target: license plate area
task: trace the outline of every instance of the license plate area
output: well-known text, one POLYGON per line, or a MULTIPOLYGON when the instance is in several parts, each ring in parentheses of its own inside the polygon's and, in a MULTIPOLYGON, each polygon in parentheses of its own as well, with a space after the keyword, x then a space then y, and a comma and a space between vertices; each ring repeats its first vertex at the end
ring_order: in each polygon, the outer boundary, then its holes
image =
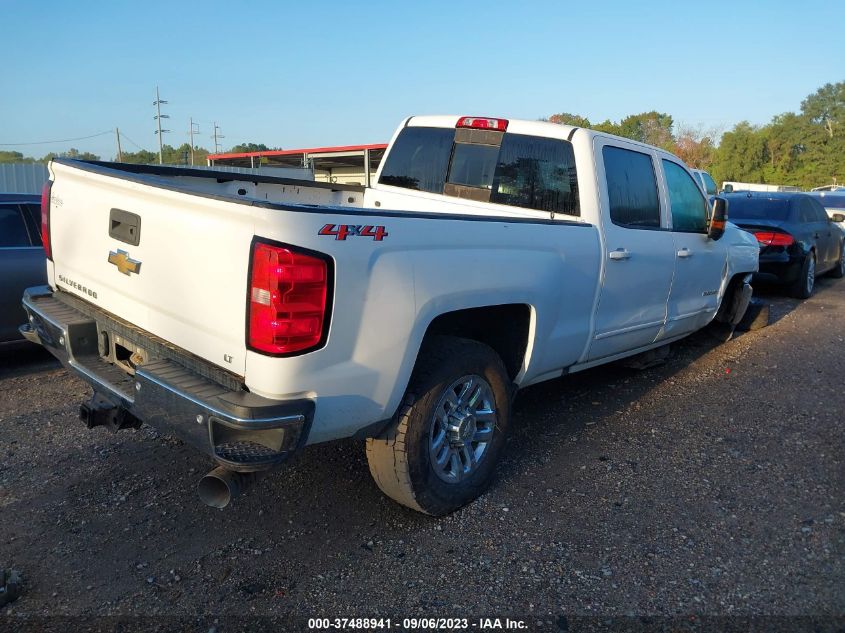
POLYGON ((130 375, 135 376, 135 368, 146 363, 150 360, 150 355, 147 350, 122 336, 111 331, 101 330, 99 334, 99 346, 100 356, 130 375))

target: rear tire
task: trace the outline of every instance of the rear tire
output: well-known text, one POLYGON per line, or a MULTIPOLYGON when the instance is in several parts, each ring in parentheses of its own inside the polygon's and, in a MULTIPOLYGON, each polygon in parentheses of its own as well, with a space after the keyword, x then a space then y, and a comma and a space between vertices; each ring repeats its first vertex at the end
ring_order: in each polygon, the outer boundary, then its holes
POLYGON ((423 346, 395 423, 380 437, 367 439, 366 451, 370 472, 382 492, 399 503, 418 511, 437 516, 448 514, 476 499, 488 487, 504 445, 510 421, 511 385, 501 359, 490 347, 475 341, 449 336, 433 336, 423 346))
POLYGON ((800 273, 798 278, 794 283, 791 289, 791 294, 795 297, 801 299, 806 299, 811 296, 814 288, 816 264, 815 255, 812 251, 805 259, 800 273))
POLYGON ((838 261, 836 265, 829 275, 834 278, 841 278, 845 277, 845 244, 844 242, 840 249, 840 256, 838 261))

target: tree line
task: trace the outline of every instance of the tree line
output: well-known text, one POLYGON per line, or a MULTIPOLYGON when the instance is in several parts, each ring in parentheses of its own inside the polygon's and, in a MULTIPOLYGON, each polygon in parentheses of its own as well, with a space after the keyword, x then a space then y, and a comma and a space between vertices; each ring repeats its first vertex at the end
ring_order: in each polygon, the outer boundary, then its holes
POLYGON ((671 115, 654 111, 631 115, 616 123, 609 120, 594 124, 581 115, 566 113, 552 114, 547 121, 591 128, 657 146, 676 154, 691 167, 707 170, 717 182, 732 181, 792 185, 807 189, 835 182, 845 184, 845 82, 826 84, 802 101, 799 112, 788 112, 775 116, 768 124, 757 126, 743 120, 724 133, 717 129, 707 130, 690 126, 676 125, 671 115))
MULTIPOLYGON (((26 156, 19 151, 0 151, 0 163, 47 163, 54 158, 69 158, 83 160, 101 160, 101 156, 88 152, 81 152, 75 148, 71 148, 67 152, 57 153, 51 152, 40 158, 26 156)), ((191 165, 191 147, 189 143, 184 143, 176 148, 165 143, 162 148, 162 163, 172 165, 191 165)), ((121 151, 121 162, 136 164, 157 164, 159 159, 158 152, 141 149, 134 152, 121 151)), ((266 151, 272 149, 263 144, 249 143, 234 145, 228 152, 235 153, 266 151)), ((194 165, 205 165, 209 151, 203 147, 195 146, 194 151, 194 165)))

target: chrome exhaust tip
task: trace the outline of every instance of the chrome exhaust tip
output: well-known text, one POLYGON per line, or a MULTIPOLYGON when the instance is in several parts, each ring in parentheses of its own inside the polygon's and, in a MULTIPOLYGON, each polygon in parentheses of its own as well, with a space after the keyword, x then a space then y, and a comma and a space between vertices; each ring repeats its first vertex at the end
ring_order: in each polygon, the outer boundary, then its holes
POLYGON ((228 506, 231 501, 245 491, 255 481, 255 475, 251 473, 238 473, 221 467, 217 467, 204 476, 199 482, 197 491, 201 501, 211 507, 222 509, 228 506))

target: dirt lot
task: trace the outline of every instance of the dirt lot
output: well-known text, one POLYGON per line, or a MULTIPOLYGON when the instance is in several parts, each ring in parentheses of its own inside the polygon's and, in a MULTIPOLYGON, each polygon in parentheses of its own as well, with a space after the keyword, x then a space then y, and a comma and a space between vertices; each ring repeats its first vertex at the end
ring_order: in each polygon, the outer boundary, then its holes
POLYGON ((845 613, 845 433, 845 283, 821 279, 815 297, 803 303, 772 294, 774 324, 719 346, 702 333, 678 345, 666 365, 640 372, 612 365, 522 391, 515 408, 515 432, 494 486, 484 498, 450 517, 438 520, 414 513, 383 498, 369 477, 362 443, 350 441, 312 447, 225 510, 208 509, 197 501, 195 485, 210 463, 190 448, 148 427, 116 434, 86 430, 77 418, 78 403, 89 390, 37 350, 0 356, 0 564, 22 570, 26 581, 23 597, 0 612, 0 629, 83 620, 42 620, 42 616, 158 616, 134 622, 150 628, 229 631, 251 621, 304 631, 308 617, 393 617, 394 624, 407 616, 508 617, 523 620, 530 630, 574 630, 581 624, 607 622, 578 616, 633 617, 626 623, 661 622, 663 617, 714 616, 717 629, 738 621, 767 628, 837 630, 845 613), (823 618, 817 621, 783 618, 736 620, 731 618, 763 615, 823 618), (272 616, 271 620, 246 620, 244 616, 272 616))

